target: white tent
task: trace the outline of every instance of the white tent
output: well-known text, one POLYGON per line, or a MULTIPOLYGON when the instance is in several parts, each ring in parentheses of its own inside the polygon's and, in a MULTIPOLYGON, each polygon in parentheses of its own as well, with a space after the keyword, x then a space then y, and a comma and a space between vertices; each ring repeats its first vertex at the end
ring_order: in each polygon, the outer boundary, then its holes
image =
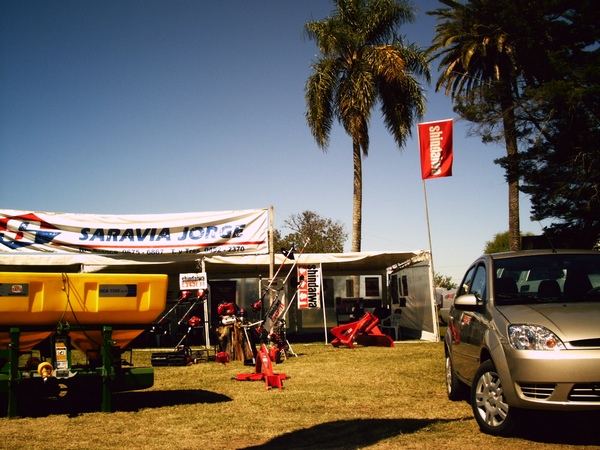
MULTIPOLYGON (((232 255, 225 256, 215 255, 155 255, 150 259, 146 256, 131 256, 126 258, 121 255, 71 254, 52 253, 44 254, 0 253, 0 263, 3 271, 44 271, 128 273, 162 273, 175 276, 182 273, 206 271, 209 280, 268 277, 272 275, 273 268, 283 265, 282 273, 287 273, 295 261, 280 255, 232 255)), ((431 292, 428 276, 429 253, 419 250, 408 252, 373 252, 318 254, 305 253, 296 258, 301 264, 319 264, 326 276, 380 275, 384 279, 382 297, 386 304, 389 297, 392 309, 399 307, 402 311, 401 327, 405 328, 404 337, 438 341, 435 305, 435 298, 431 292), (403 275, 408 282, 411 290, 402 296, 401 282, 403 275), (393 303, 399 296, 402 300, 402 305, 393 303)))

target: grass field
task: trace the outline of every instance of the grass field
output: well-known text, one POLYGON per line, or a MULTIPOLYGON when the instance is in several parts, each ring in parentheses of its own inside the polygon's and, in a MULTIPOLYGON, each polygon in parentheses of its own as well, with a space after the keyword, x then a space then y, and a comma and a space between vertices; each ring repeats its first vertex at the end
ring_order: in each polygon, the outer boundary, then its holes
MULTIPOLYGON (((326 449, 408 449, 497 447, 539 449, 600 448, 599 414, 543 414, 531 419, 520 435, 512 438, 496 438, 480 433, 467 402, 449 402, 445 394, 442 343, 409 342, 396 344, 394 348, 375 347, 339 348, 323 344, 293 344, 294 355, 275 367, 275 372, 287 374, 283 390, 266 390, 264 382, 235 381, 236 374, 253 373, 254 368, 235 361, 225 365, 214 362, 203 362, 185 367, 155 367, 155 386, 149 390, 114 394, 112 413, 82 412, 10 419, 1 417, 0 449, 107 449, 326 449)), ((134 363, 138 366, 150 366, 151 351, 135 350, 134 363)))

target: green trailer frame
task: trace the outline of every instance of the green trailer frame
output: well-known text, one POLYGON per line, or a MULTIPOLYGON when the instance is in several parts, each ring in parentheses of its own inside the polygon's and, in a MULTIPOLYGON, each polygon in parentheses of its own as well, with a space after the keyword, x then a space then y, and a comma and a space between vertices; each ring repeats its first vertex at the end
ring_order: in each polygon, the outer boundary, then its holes
MULTIPOLYGON (((19 338, 22 331, 40 331, 40 327, 25 326, 6 329, 0 331, 9 331, 10 341, 7 349, 0 349, 0 396, 7 395, 7 416, 10 418, 19 416, 19 406, 24 400, 43 401, 47 395, 55 395, 59 392, 70 399, 81 394, 89 394, 89 392, 77 392, 83 390, 82 386, 91 387, 94 392, 100 391, 100 411, 105 412, 112 412, 112 393, 145 389, 152 387, 154 383, 154 371, 152 367, 133 367, 125 364, 121 357, 122 351, 112 339, 113 326, 89 327, 75 327, 64 325, 52 335, 51 356, 51 364, 55 368, 51 377, 45 380, 35 367, 19 366, 19 359, 24 354, 19 347, 19 338), (72 330, 84 331, 101 329, 102 341, 99 347, 99 356, 84 364, 71 365, 71 351, 68 334, 72 330), (57 352, 57 348, 65 351, 57 352)), ((122 325, 117 327, 131 328, 131 325, 122 325)))

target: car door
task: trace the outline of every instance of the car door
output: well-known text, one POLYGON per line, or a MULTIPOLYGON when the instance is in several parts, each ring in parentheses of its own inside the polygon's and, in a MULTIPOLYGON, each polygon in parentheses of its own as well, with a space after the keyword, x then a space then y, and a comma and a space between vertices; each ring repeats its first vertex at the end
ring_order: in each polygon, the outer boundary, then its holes
POLYGON ((487 281, 487 271, 483 261, 472 267, 470 282, 463 286, 464 294, 473 294, 477 299, 479 306, 467 309, 461 309, 454 319, 453 324, 459 337, 459 343, 454 345, 454 359, 455 369, 460 377, 470 380, 472 379, 479 365, 479 359, 480 347, 485 331, 485 322, 487 322, 483 313, 488 290, 487 281))
MULTIPOLYGON (((463 318, 466 312, 455 304, 451 309, 448 320, 448 327, 450 332, 451 340, 450 344, 452 351, 453 364, 457 373, 463 373, 467 356, 465 353, 466 349, 463 343, 463 318)), ((457 291, 456 298, 469 293, 475 275, 476 265, 468 269, 457 291)))

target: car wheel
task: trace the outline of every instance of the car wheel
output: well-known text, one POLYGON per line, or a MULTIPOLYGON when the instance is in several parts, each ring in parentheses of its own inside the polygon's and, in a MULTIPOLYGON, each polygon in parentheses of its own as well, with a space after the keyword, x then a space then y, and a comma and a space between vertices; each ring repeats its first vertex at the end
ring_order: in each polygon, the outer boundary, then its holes
POLYGON ((455 372, 451 357, 449 352, 446 352, 445 364, 446 382, 446 389, 448 398, 453 401, 456 401, 464 399, 464 394, 462 383, 458 379, 455 372))
POLYGON ((481 430, 487 434, 499 436, 510 436, 515 429, 517 421, 515 419, 517 411, 506 403, 500 378, 492 361, 487 359, 479 368, 475 375, 471 390, 471 403, 475 418, 481 430))

